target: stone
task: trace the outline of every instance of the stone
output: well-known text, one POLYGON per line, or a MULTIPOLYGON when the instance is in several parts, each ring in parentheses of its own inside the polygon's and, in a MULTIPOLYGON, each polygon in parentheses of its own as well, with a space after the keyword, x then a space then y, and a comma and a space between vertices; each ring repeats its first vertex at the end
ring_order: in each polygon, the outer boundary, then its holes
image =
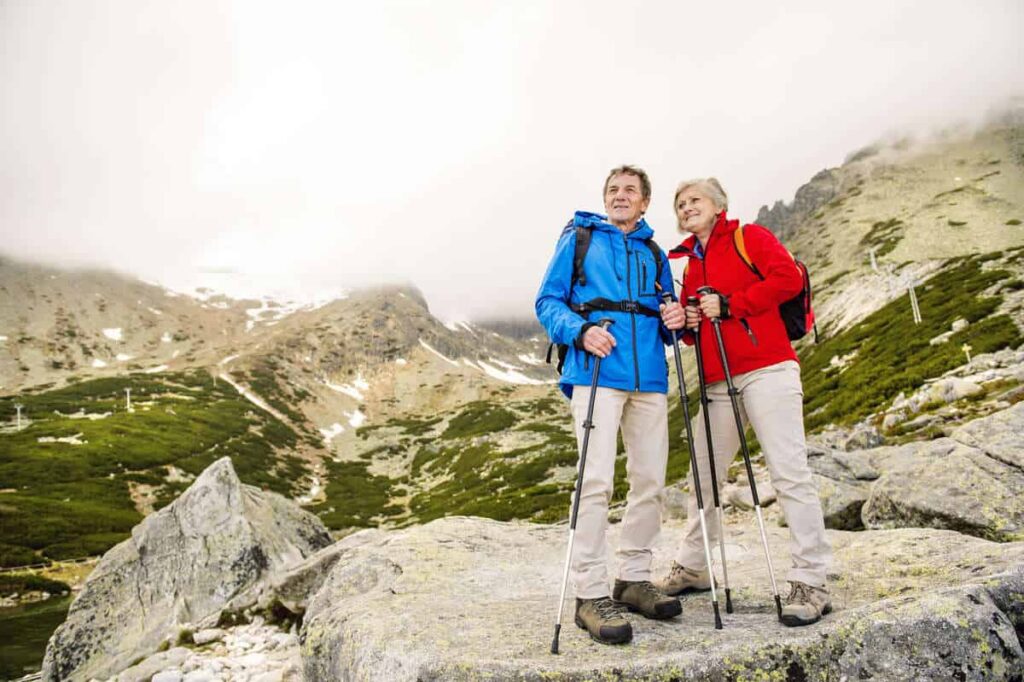
POLYGON ((833 452, 834 459, 842 466, 846 468, 855 479, 865 481, 869 481, 877 479, 880 475, 878 471, 871 465, 868 457, 864 456, 861 451, 844 452, 840 451, 833 452))
POLYGON ((872 485, 870 495, 862 510, 864 526, 871 529, 916 526, 953 529, 963 533, 1000 541, 1024 538, 1024 472, 988 456, 982 451, 949 438, 940 438, 932 441, 909 443, 903 446, 879 448, 870 453, 872 465, 883 473, 872 485))
MULTIPOLYGON (((1012 678, 1024 674, 1024 656, 1012 623, 1024 618, 1024 543, 999 544, 932 528, 853 532, 827 531, 836 556, 829 583, 836 612, 806 628, 787 628, 778 623, 766 578, 758 531, 751 512, 735 512, 728 518, 729 572, 737 612, 723 616, 726 628, 715 631, 707 593, 684 597, 684 617, 663 622, 633 617, 634 642, 617 648, 594 643, 572 623, 571 604, 565 604, 559 656, 551 655, 552 611, 559 594, 565 548, 565 527, 453 517, 392 533, 341 558, 311 602, 301 632, 304 679, 310 682, 344 679, 431 680, 518 679, 526 680, 651 679, 964 679, 1012 678)), ((673 521, 664 528, 654 550, 654 574, 667 572, 682 525, 673 521)), ((769 545, 781 580, 788 564, 788 532, 768 524, 769 545)), ((620 526, 609 532, 609 545, 617 546, 620 526)), ((609 559, 609 576, 616 576, 615 557, 609 559)))
POLYGON ((663 499, 663 517, 669 519, 683 519, 687 518, 688 512, 688 502, 689 496, 687 492, 681 489, 681 487, 673 485, 666 487, 663 499))
POLYGON ((222 640, 226 633, 221 629, 214 628, 212 629, 205 629, 194 633, 192 637, 194 644, 201 646, 213 642, 222 640))
POLYGON ((882 444, 884 440, 878 429, 871 425, 865 424, 858 424, 850 435, 843 443, 843 449, 848 451, 871 448, 882 444))
POLYGON ((175 642, 185 623, 200 629, 214 625, 222 611, 241 609, 255 604, 261 592, 266 591, 275 577, 332 542, 329 534, 319 519, 280 495, 241 484, 227 457, 212 463, 174 503, 148 517, 132 530, 132 537, 105 553, 69 610, 67 618, 50 639, 43 662, 42 680, 84 680, 109 677, 164 645, 175 642))
POLYGON ((173 668, 177 669, 184 665, 189 656, 190 652, 186 647, 175 647, 166 651, 157 653, 145 659, 137 664, 118 673, 116 677, 117 682, 147 682, 159 672, 173 668))
POLYGON ((169 669, 171 670, 166 670, 153 675, 150 682, 182 682, 183 678, 182 673, 176 669, 169 669))
POLYGON ((969 326, 969 322, 963 318, 958 318, 951 323, 951 331, 955 333, 961 331, 969 326))
MULTIPOLYGON (((731 505, 744 510, 754 509, 753 497, 748 480, 745 475, 734 484, 727 484, 722 491, 722 498, 725 505, 731 505)), ((760 505, 764 508, 773 504, 777 499, 775 490, 767 478, 758 479, 755 475, 755 479, 760 505)))
POLYGON ((1019 402, 1010 408, 967 423, 955 429, 951 434, 952 438, 962 443, 981 449, 991 457, 1024 471, 1024 402, 1019 402))
POLYGON ((869 496, 869 488, 865 485, 859 485, 814 474, 826 528, 841 530, 862 530, 864 526, 861 516, 862 509, 869 496))

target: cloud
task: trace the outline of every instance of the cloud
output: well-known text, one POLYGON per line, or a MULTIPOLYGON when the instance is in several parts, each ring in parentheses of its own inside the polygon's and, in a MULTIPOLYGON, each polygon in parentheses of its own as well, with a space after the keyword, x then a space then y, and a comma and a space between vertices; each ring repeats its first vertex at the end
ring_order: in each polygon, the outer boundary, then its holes
POLYGON ((63 263, 106 264, 153 279, 177 279, 199 267, 230 268, 317 283, 415 282, 441 317, 532 314, 532 298, 560 229, 575 208, 600 209, 600 186, 607 168, 629 161, 651 172, 655 194, 649 218, 666 246, 675 238, 669 193, 680 178, 714 174, 726 183, 735 215, 752 220, 759 205, 790 198, 798 186, 823 167, 838 164, 851 151, 895 131, 927 129, 978 116, 1024 90, 1020 3, 898 2, 876 7, 811 3, 645 3, 639 10, 611 2, 489 3, 450 0, 365 3, 157 2, 66 2, 0 5, 0 216, 7 251, 14 255, 63 263))

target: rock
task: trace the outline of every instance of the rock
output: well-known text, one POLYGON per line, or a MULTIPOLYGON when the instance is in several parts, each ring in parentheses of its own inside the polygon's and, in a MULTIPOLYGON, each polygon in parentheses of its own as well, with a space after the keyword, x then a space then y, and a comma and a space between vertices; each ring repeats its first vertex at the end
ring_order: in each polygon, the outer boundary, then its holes
POLYGON ((183 679, 182 674, 179 670, 171 669, 170 670, 166 670, 153 675, 150 682, 182 682, 183 679))
POLYGON ((374 529, 365 529, 349 535, 339 541, 324 548, 307 558, 299 564, 272 579, 271 588, 260 598, 260 607, 270 607, 276 601, 293 613, 303 613, 310 599, 338 560, 353 549, 378 538, 382 531, 374 529))
POLYGON ((861 516, 862 508, 869 496, 869 488, 865 485, 859 485, 830 478, 816 474, 814 475, 822 508, 826 528, 841 530, 860 530, 864 528, 861 516))
POLYGON ((51 638, 43 661, 43 680, 80 680, 109 677, 139 658, 157 650, 164 643, 176 641, 183 624, 192 622, 198 628, 213 626, 222 610, 250 607, 277 576, 331 542, 329 534, 318 518, 281 496, 239 483, 229 458, 222 458, 206 469, 185 493, 169 506, 149 516, 132 530, 132 537, 107 552, 87 580, 64 621, 51 638))
POLYGON ((877 479, 880 475, 878 471, 871 465, 868 457, 864 456, 861 451, 845 452, 837 451, 831 454, 836 461, 848 471, 855 479, 860 480, 868 481, 877 479))
POLYGON ((683 519, 687 518, 688 512, 688 502, 689 496, 687 492, 681 489, 681 487, 673 485, 666 488, 663 500, 663 518, 670 519, 683 519))
POLYGON ((159 672, 173 668, 177 669, 183 666, 190 653, 188 649, 181 647, 177 647, 152 655, 136 665, 120 672, 116 677, 117 682, 147 682, 159 672))
POLYGON ((843 443, 843 449, 848 451, 853 450, 858 450, 876 447, 884 442, 884 439, 876 427, 866 424, 858 424, 850 435, 843 443))
POLYGON ((958 318, 951 323, 951 331, 955 333, 961 331, 969 326, 969 322, 963 318, 958 318))
MULTIPOLYGON (((620 648, 595 644, 572 623, 571 604, 565 604, 559 656, 551 656, 552 608, 559 594, 566 528, 453 517, 389 534, 341 558, 310 604, 301 632, 304 678, 310 681, 348 679, 427 680, 516 679, 528 680, 643 679, 983 679, 1024 675, 1024 656, 1012 624, 1024 618, 1024 543, 999 544, 934 529, 850 532, 828 531, 836 556, 830 584, 836 612, 814 626, 788 629, 778 623, 766 582, 759 536, 751 513, 729 514, 729 572, 737 609, 716 632, 706 594, 685 598, 685 618, 659 622, 634 617, 634 643, 620 648)), ((655 574, 667 571, 682 525, 666 525, 655 548, 655 574)), ((768 526, 769 542, 781 580, 787 563, 788 531, 768 526)), ((609 531, 609 543, 615 547, 620 526, 609 531)))
POLYGON ((911 526, 925 526, 950 529, 995 540, 1013 540, 1024 536, 1024 472, 988 456, 982 451, 949 438, 942 438, 932 441, 911 443, 897 447, 879 448, 870 453, 872 464, 883 473, 872 486, 870 496, 862 509, 862 519, 867 528, 887 528, 911 526))
MULTIPOLYGON (((734 484, 728 484, 723 488, 722 497, 725 505, 731 505, 746 510, 754 509, 753 497, 748 480, 745 475, 734 484)), ((755 479, 760 505, 764 508, 769 506, 776 501, 776 492, 767 479, 758 479, 755 475, 755 479)))
POLYGON ((949 341, 954 332, 948 331, 929 339, 929 344, 934 346, 943 344, 949 341))
POLYGON ((201 646, 213 642, 222 640, 226 633, 223 629, 209 629, 201 630, 193 634, 192 637, 194 644, 201 646))
POLYGON ((1024 471, 1024 402, 1020 402, 1010 408, 970 422, 959 427, 952 432, 951 437, 960 442, 981 449, 991 457, 1024 471))

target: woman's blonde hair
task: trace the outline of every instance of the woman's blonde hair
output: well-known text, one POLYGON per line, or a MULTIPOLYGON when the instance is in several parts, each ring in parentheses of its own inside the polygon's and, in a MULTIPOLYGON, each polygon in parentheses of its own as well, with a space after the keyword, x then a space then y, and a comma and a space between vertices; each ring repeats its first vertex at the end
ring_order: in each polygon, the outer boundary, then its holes
MULTIPOLYGON (((673 211, 675 211, 679 196, 688 189, 692 188, 696 188, 715 204, 720 211, 728 211, 728 196, 721 184, 716 178, 712 177, 707 178, 699 178, 683 181, 678 185, 673 198, 673 211)), ((677 225, 680 230, 684 231, 681 225, 677 225)))

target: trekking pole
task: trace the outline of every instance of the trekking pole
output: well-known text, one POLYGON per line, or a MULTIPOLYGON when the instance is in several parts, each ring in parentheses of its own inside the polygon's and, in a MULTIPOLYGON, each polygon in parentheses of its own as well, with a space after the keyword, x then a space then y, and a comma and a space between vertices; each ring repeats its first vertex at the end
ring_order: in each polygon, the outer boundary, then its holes
MULTIPOLYGON (((721 317, 716 317, 711 320, 726 381, 741 445, 741 450, 746 470, 758 523, 778 616, 782 621, 782 610, 781 599, 778 591, 768 544, 764 522, 747 443, 738 404, 738 391, 734 385, 728 363, 721 328, 721 317)), ((703 287, 697 290, 701 294, 718 294, 712 287, 703 287)))
MULTIPOLYGON (((702 414, 705 428, 713 498, 717 518, 719 545, 723 574, 723 585, 726 597, 726 613, 733 613, 733 607, 729 583, 724 538, 724 516, 720 499, 709 411, 709 402, 705 379, 700 327, 694 329, 695 341, 695 352, 702 414)), ((688 296, 687 305, 698 306, 698 298, 688 296)))
MULTIPOLYGON (((712 602, 715 624, 715 629, 722 629, 722 625, 715 583, 710 545, 706 526, 704 504, 698 467, 693 464, 693 453, 695 453, 690 411, 686 395, 685 381, 678 342, 678 332, 672 329, 674 357, 679 387, 679 395, 683 410, 688 450, 691 454, 691 469, 693 476, 705 557, 710 580, 712 602)), ((667 292, 662 296, 667 306, 672 300, 672 295, 667 292)))
MULTIPOLYGON (((580 494, 582 489, 590 431, 594 426, 592 422, 601 358, 596 355, 594 366, 586 418, 583 423, 583 438, 574 493, 570 522, 569 536, 560 597, 558 607, 551 650, 551 654, 559 654, 558 648, 562 614, 567 586, 579 505, 580 494)), ((597 325, 606 330, 614 321, 606 318, 600 320, 597 325)))

